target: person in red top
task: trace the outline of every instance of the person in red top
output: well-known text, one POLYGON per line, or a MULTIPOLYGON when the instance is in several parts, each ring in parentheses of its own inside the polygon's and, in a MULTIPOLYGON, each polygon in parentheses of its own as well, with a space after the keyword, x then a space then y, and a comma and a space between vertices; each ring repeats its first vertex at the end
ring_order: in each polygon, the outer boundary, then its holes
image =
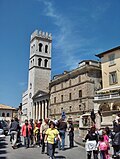
POLYGON ((29 148, 30 138, 31 131, 32 127, 31 126, 28 122, 28 120, 25 120, 25 123, 22 127, 22 135, 24 138, 24 146, 27 148, 29 148))

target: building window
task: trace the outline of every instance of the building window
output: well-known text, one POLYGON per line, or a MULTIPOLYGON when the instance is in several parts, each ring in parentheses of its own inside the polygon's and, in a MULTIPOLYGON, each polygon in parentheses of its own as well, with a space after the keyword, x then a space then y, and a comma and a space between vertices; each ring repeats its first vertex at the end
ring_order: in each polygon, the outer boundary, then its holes
POLYGON ((54 107, 54 114, 56 114, 56 109, 54 107))
POLYGON ((32 93, 29 93, 29 98, 33 97, 32 96, 32 93))
POLYGON ((44 61, 44 66, 47 67, 48 61, 46 58, 44 61))
POLYGON ((79 74, 78 79, 79 84, 81 81, 81 76, 79 74))
POLYGON ((82 90, 79 90, 79 97, 82 97, 82 90))
POLYGON ((30 89, 32 89, 32 83, 30 83, 30 89))
POLYGON ((54 103, 56 103, 56 97, 54 97, 54 103))
POLYGON ((38 66, 41 66, 42 59, 40 57, 38 60, 38 66))
POLYGON ((5 113, 3 111, 2 116, 3 117, 5 117, 5 113))
POLYGON ((61 83, 61 89, 63 89, 63 83, 61 83))
POLYGON ((71 78, 69 81, 69 86, 71 86, 71 78))
POLYGON ((11 114, 7 113, 7 117, 11 116, 9 115, 11 114))
POLYGON ((115 71, 110 73, 109 74, 109 83, 110 85, 118 83, 117 82, 117 72, 115 71))
POLYGON ((110 66, 115 64, 114 58, 115 60, 115 54, 111 54, 110 56, 109 54, 109 59, 110 63, 109 64, 110 66))
POLYGON ((81 105, 79 105, 79 109, 81 112, 81 105))
POLYGON ((43 52, 42 51, 43 44, 41 43, 39 43, 39 52, 43 52))
POLYGON ((69 94, 69 100, 73 99, 72 98, 72 94, 70 92, 69 94))
POLYGON ((61 102, 63 102, 63 95, 61 95, 61 102))
POLYGON ((70 113, 72 111, 72 107, 70 105, 69 109, 70 113))
POLYGON ((54 87, 54 91, 56 91, 56 84, 54 87))
POLYGON ((45 53, 48 53, 48 45, 45 45, 45 53))

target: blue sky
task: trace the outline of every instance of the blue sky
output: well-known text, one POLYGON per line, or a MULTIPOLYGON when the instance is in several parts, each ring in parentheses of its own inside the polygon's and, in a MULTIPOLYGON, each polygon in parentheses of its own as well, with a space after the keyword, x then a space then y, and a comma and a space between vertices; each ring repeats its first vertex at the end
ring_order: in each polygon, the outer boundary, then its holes
POLYGON ((0 103, 17 107, 21 101, 22 92, 23 92, 27 89, 28 73, 29 51, 30 34, 36 29, 51 33, 53 37, 52 56, 52 76, 61 73, 65 70, 70 70, 76 68, 78 64, 81 60, 87 59, 91 59, 98 60, 94 55, 101 52, 114 47, 120 45, 120 10, 119 8, 120 4, 119 0, 80 0, 0 0, 0 103))

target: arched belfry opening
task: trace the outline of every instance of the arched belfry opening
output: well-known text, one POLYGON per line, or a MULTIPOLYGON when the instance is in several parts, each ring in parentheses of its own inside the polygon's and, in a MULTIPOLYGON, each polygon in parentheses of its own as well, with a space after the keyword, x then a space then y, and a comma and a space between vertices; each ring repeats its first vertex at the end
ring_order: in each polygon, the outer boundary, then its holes
POLYGON ((40 57, 38 60, 38 66, 41 66, 42 63, 42 59, 40 57))
POLYGON ((48 53, 48 45, 45 45, 45 53, 48 53))
POLYGON ((43 44, 41 43, 39 43, 39 52, 42 52, 43 44))
POLYGON ((48 65, 48 60, 46 58, 44 61, 44 67, 47 67, 48 65))

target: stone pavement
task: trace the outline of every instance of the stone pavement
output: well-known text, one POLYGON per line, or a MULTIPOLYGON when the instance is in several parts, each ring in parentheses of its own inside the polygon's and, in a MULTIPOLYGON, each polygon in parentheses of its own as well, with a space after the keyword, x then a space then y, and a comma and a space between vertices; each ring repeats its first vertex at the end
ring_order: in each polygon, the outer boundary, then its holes
MULTIPOLYGON (((12 149, 11 144, 9 142, 9 137, 6 137, 6 140, 1 143, 0 141, 0 159, 41 159, 39 158, 44 159, 48 159, 49 157, 45 154, 41 154, 41 148, 37 148, 39 147, 25 149, 23 146, 17 149, 12 149)), ((69 149, 68 142, 68 137, 66 134, 66 142, 65 151, 58 151, 60 150, 56 149, 56 154, 55 152, 56 159, 84 159, 86 158, 86 154, 85 149, 81 147, 76 144, 75 143, 75 147, 71 149, 69 149)))

